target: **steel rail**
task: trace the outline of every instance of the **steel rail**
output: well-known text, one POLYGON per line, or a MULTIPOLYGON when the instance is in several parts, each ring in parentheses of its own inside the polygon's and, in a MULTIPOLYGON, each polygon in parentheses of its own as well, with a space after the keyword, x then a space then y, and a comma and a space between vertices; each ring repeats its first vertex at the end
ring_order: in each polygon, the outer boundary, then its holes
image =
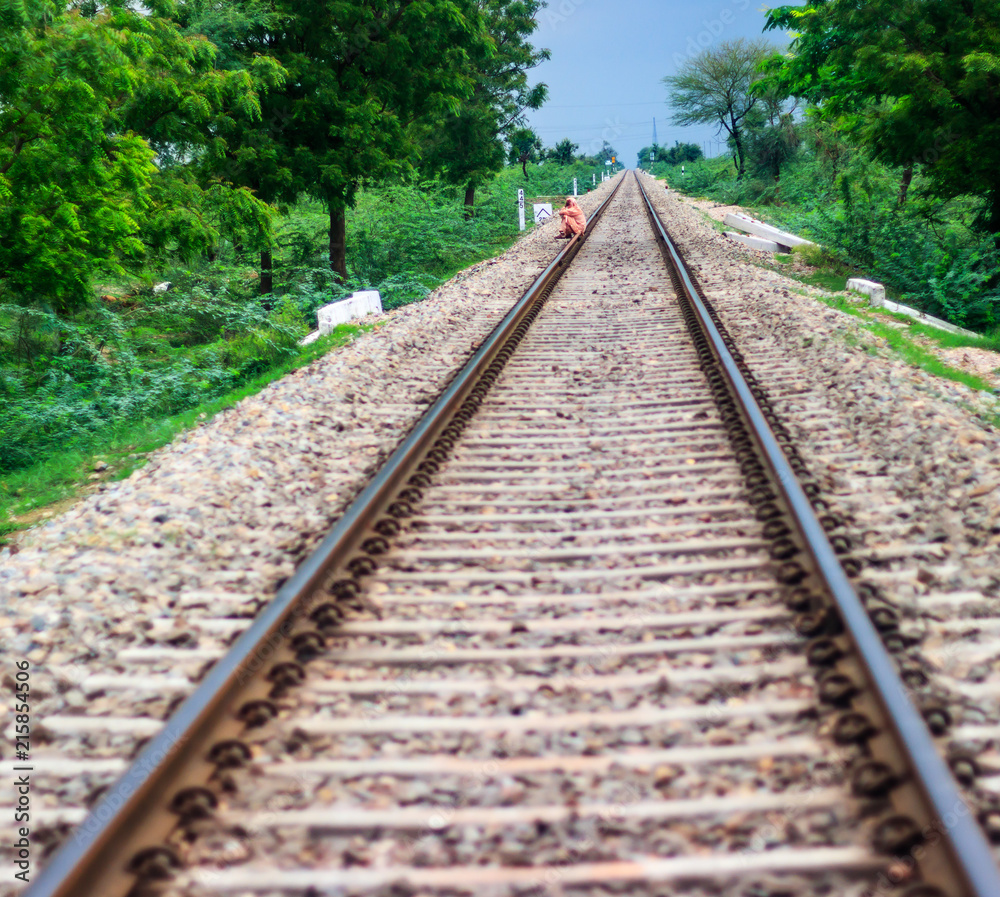
POLYGON ((182 785, 207 782, 217 767, 210 757, 213 747, 238 735, 247 724, 232 713, 233 706, 252 697, 266 695, 273 686, 263 673, 274 670, 274 661, 295 652, 288 646, 296 626, 306 614, 308 601, 356 551, 405 485, 408 477, 438 439, 484 373, 531 312, 545 300, 625 182, 625 175, 591 217, 586 231, 569 241, 474 353, 321 542, 249 627, 214 666, 50 861, 22 897, 113 897, 126 894, 136 883, 135 872, 124 865, 144 850, 157 851, 177 823, 165 810, 182 785))
POLYGON ((908 696, 908 690, 862 602, 855 591, 782 448, 709 311, 682 258, 654 208, 638 175, 634 174, 662 248, 673 265, 685 293, 737 399, 791 517, 814 564, 814 570, 834 602, 873 693, 908 769, 912 772, 925 803, 923 821, 929 828, 927 834, 939 838, 951 860, 951 873, 935 870, 933 883, 950 894, 958 883, 963 897, 999 897, 1000 874, 989 843, 962 796, 948 765, 940 756, 924 718, 908 696))

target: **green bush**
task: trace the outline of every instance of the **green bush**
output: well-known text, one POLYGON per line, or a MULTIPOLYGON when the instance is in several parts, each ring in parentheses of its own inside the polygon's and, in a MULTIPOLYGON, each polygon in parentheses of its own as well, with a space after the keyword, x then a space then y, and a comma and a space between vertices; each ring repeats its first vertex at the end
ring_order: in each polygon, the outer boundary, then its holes
POLYGON ((131 422, 179 413, 236 387, 298 353, 297 339, 307 331, 295 304, 283 303, 273 312, 265 312, 258 303, 237 302, 230 292, 213 297, 200 286, 165 294, 123 314, 97 306, 74 317, 58 317, 48 312, 0 305, 0 347, 5 361, 0 367, 0 473, 22 469, 54 452, 85 448, 97 433, 131 422), (28 341, 18 339, 25 331, 33 335, 28 341), (132 331, 129 325, 137 319, 140 323, 132 331), (20 354, 9 350, 20 345, 20 354))
POLYGON ((146 285, 120 284, 113 290, 117 300, 101 299, 72 314, 58 315, 49 310, 0 304, 0 474, 21 470, 58 453, 86 449, 115 428, 181 413, 217 398, 289 362, 299 354, 298 339, 314 327, 316 309, 357 289, 378 288, 387 310, 420 300, 457 270, 503 250, 518 234, 515 198, 519 186, 531 195, 569 193, 575 173, 582 186, 591 169, 548 165, 530 168, 527 183, 519 168, 508 168, 477 192, 475 213, 467 219, 459 190, 441 183, 416 180, 393 187, 364 190, 348 216, 349 282, 340 283, 326 264, 328 216, 321 205, 306 200, 291 208, 276 232, 274 255, 275 296, 260 297, 255 255, 231 249, 227 264, 208 262, 149 273, 146 285), (155 294, 148 284, 166 278, 174 288, 155 294))
POLYGON ((812 151, 803 150, 784 170, 777 184, 750 178, 737 182, 731 161, 722 157, 686 165, 686 175, 680 175, 680 166, 657 165, 657 172, 667 177, 671 186, 721 202, 746 206, 753 214, 823 245, 826 254, 812 261, 825 266, 838 263, 885 284, 895 297, 928 313, 960 325, 985 332, 1000 324, 1000 253, 991 238, 972 228, 980 203, 969 198, 942 202, 929 197, 919 176, 914 179, 907 204, 899 205, 899 171, 881 164, 856 151, 839 160, 836 168, 812 151))

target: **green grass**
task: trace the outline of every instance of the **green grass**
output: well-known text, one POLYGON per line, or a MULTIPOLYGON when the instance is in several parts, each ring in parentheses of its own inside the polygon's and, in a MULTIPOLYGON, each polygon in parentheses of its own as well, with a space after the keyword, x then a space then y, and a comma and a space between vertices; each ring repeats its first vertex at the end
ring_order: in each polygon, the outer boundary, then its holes
POLYGON ((981 349, 1000 353, 1000 328, 988 334, 974 337, 951 333, 927 326, 908 318, 899 316, 910 323, 912 332, 917 333, 933 340, 943 348, 968 348, 981 349))
MULTIPOLYGON (((918 171, 905 206, 899 206, 899 170, 885 165, 854 147, 834 165, 824 153, 825 142, 807 122, 799 128, 804 141, 794 159, 783 167, 780 186, 751 168, 743 181, 737 181, 731 161, 720 157, 687 165, 687 178, 680 178, 677 168, 657 163, 657 173, 667 177, 672 187, 716 202, 741 206, 754 216, 821 244, 823 254, 838 258, 843 268, 884 284, 892 298, 951 323, 986 335, 995 331, 1000 320, 1000 247, 975 224, 982 200, 969 196, 941 199, 934 193, 933 184, 918 171)), ((804 282, 826 289, 837 289, 838 278, 817 277, 804 282)))
MULTIPOLYGON (((909 364, 935 376, 962 384, 977 391, 994 392, 994 387, 990 383, 975 375, 948 365, 927 348, 914 342, 909 336, 913 335, 926 336, 945 348, 973 345, 978 348, 990 348, 990 345, 980 345, 984 340, 973 340, 922 325, 905 316, 889 313, 889 316, 908 325, 908 330, 904 331, 872 318, 872 310, 854 303, 843 296, 814 296, 802 293, 855 318, 863 329, 884 340, 888 349, 909 364)), ((857 345, 857 340, 849 335, 845 339, 848 344, 857 345)), ((883 310, 877 310, 879 315, 883 315, 883 310)))
MULTIPOLYGON (((804 294, 857 319, 865 330, 883 339, 891 351, 908 363, 938 377, 962 384, 976 390, 993 392, 992 385, 975 375, 948 365, 927 348, 913 341, 912 336, 918 336, 944 348, 971 347, 1000 352, 1000 331, 988 336, 970 337, 945 331, 922 324, 905 315, 885 309, 873 309, 855 302, 842 295, 829 296, 808 294, 804 294), (908 325, 905 331, 888 325, 874 318, 874 314, 908 325)), ((822 257, 813 259, 819 264, 808 275, 789 267, 799 254, 775 254, 773 265, 757 263, 762 267, 773 270, 802 283, 832 293, 846 293, 846 280, 852 275, 836 259, 823 252, 822 257)))
POLYGON ((807 285, 830 292, 844 292, 850 275, 828 270, 818 269, 814 273, 804 274, 792 271, 781 272, 788 276, 807 285))
MULTIPOLYGON (((875 310, 851 301, 844 295, 818 296, 801 291, 807 296, 856 318, 864 329, 884 340, 889 350, 908 363, 938 377, 962 384, 975 390, 993 392, 993 386, 979 377, 948 365, 927 348, 914 342, 909 336, 918 336, 944 348, 970 347, 1000 352, 1000 327, 990 335, 971 337, 954 334, 924 325, 907 316, 884 309, 875 310), (873 313, 907 324, 907 330, 903 331, 874 319, 873 313)), ((845 294, 847 281, 855 272, 834 255, 825 250, 805 247, 793 253, 775 253, 773 264, 755 260, 753 264, 779 273, 802 284, 834 294, 845 294), (798 258, 813 270, 805 272, 790 267, 798 258)), ((718 230, 725 230, 721 224, 703 212, 707 221, 718 230)))
POLYGON ((905 332, 877 322, 869 322, 865 328, 886 340, 891 350, 900 356, 904 361, 933 375, 959 383, 978 391, 992 392, 993 387, 981 378, 967 372, 951 367, 927 349, 912 342, 905 332))
POLYGON ((272 382, 316 360, 334 348, 347 344, 361 334, 374 330, 374 325, 340 325, 330 334, 301 349, 297 356, 223 395, 173 416, 140 421, 95 432, 88 446, 54 455, 30 467, 15 471, 0 478, 0 545, 5 544, 11 534, 25 529, 41 520, 46 509, 59 510, 62 503, 76 498, 96 483, 123 479, 145 464, 149 454, 173 440, 178 434, 210 419, 216 414, 261 391, 272 382), (98 474, 94 471, 98 464, 107 465, 98 474))
POLYGON ((776 271, 784 276, 809 286, 830 292, 839 293, 846 291, 847 281, 854 273, 834 260, 823 260, 820 264, 813 266, 811 271, 805 272, 790 267, 796 259, 796 255, 775 253, 773 265, 755 260, 755 264, 768 270, 776 271))

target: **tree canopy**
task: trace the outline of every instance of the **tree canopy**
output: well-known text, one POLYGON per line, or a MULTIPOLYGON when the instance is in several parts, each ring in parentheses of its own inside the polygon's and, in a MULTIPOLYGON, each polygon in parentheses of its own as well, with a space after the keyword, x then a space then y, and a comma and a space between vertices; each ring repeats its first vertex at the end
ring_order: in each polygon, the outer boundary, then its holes
POLYGON ((747 118, 760 103, 760 97, 752 88, 755 81, 759 79, 759 67, 773 52, 774 48, 766 39, 752 41, 740 38, 721 43, 684 63, 676 75, 668 76, 662 80, 669 90, 669 102, 674 111, 672 121, 675 125, 715 124, 727 132, 733 143, 738 177, 743 178, 746 168, 746 150, 745 131, 747 118))
POLYGON ((678 164, 697 161, 703 157, 703 151, 699 145, 692 143, 681 143, 676 140, 674 146, 666 149, 658 145, 643 147, 639 152, 638 161, 639 167, 648 166, 654 161, 665 162, 669 164, 678 164))
POLYGON ((882 161, 910 170, 922 166, 934 190, 945 198, 971 193, 986 198, 981 223, 1000 236, 1000 28, 1000 2, 929 3, 918 0, 866 0, 810 0, 803 5, 770 10, 768 27, 797 31, 790 56, 772 65, 772 73, 788 94, 804 97, 821 108, 823 116, 837 119, 882 161))
POLYGON ((330 212, 330 266, 346 277, 345 214, 361 184, 390 181, 414 170, 420 161, 457 183, 474 185, 504 164, 504 136, 522 124, 520 114, 544 101, 545 87, 528 85, 527 71, 548 54, 528 44, 540 0, 144 0, 75 0, 71 2, 0 0, 0 286, 25 302, 44 302, 66 311, 86 303, 101 272, 117 276, 157 252, 213 257, 223 236, 242 248, 259 249, 266 269, 275 207, 306 194, 322 199, 330 212))
MULTIPOLYGON (((45 301, 62 311, 81 306, 89 299, 91 282, 96 275, 120 272, 123 264, 139 260, 157 239, 171 241, 180 248, 210 245, 215 229, 212 219, 232 210, 229 190, 205 194, 185 182, 170 183, 156 149, 162 145, 192 145, 196 139, 192 128, 211 118, 212 112, 229 104, 241 106, 248 115, 259 111, 257 84, 249 73, 237 74, 216 70, 214 46, 202 37, 185 37, 167 20, 135 13, 123 1, 99 9, 85 2, 75 8, 47 0, 30 4, 0 0, 0 283, 22 302, 45 301)), ((259 222, 266 220, 253 196, 241 194, 234 205, 259 222)))
POLYGON ((546 152, 546 158, 550 159, 559 164, 568 165, 572 164, 579 146, 568 138, 564 138, 546 152))
POLYGON ((504 139, 524 126, 524 112, 540 108, 548 93, 545 84, 528 85, 528 72, 551 55, 547 50, 537 50, 527 41, 537 26, 535 17, 543 4, 540 0, 477 0, 476 4, 490 39, 477 45, 478 58, 469 55, 474 84, 471 96, 463 101, 457 114, 433 116, 423 124, 422 153, 424 166, 432 171, 441 170, 449 182, 466 186, 465 205, 471 211, 477 186, 502 168, 505 157, 504 139))
POLYGON ((390 178, 412 167, 420 146, 412 126, 420 117, 458 115, 461 101, 471 95, 476 82, 468 59, 488 55, 489 34, 474 0, 336 0, 273 0, 274 23, 246 36, 232 52, 241 51, 245 66, 261 54, 272 57, 288 75, 283 84, 262 99, 263 120, 248 141, 243 127, 221 135, 216 157, 230 164, 222 170, 271 199, 292 199, 303 191, 325 202, 330 214, 330 265, 339 276, 347 277, 345 215, 362 181, 390 178))
POLYGON ((512 130, 508 135, 508 162, 512 164, 521 164, 524 175, 527 176, 526 166, 527 162, 537 162, 544 157, 543 142, 537 133, 528 127, 520 127, 512 130))

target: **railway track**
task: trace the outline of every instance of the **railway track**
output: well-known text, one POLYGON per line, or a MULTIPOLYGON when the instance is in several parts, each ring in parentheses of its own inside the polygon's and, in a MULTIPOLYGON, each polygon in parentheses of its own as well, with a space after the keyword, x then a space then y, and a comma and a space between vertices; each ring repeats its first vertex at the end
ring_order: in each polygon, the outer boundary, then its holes
POLYGON ((90 681, 90 690, 115 696, 104 713, 46 719, 52 776, 122 776, 89 815, 87 806, 46 807, 48 823, 79 826, 28 895, 393 894, 620 892, 637 887, 659 894, 799 895, 893 893, 904 887, 912 897, 996 897, 1000 884, 988 847, 847 580, 866 558, 848 544, 753 377, 746 384, 692 284, 663 265, 666 249, 638 180, 628 176, 581 241, 574 241, 481 350, 315 554, 256 619, 244 607, 198 619, 195 639, 173 618, 154 623, 176 640, 121 652, 121 673, 90 681), (131 768, 113 754, 116 736, 140 731, 153 739, 131 768), (187 698, 166 727, 159 720, 178 698, 187 698))

